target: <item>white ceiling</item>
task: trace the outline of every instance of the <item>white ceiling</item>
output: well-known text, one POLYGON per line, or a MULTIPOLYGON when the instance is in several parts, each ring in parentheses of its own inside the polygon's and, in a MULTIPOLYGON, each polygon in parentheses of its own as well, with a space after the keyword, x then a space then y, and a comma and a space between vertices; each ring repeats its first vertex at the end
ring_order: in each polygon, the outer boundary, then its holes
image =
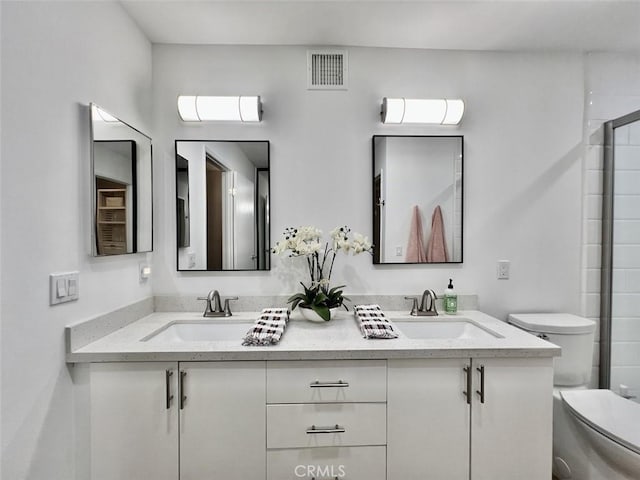
POLYGON ((469 50, 497 50, 640 51, 640 0, 622 2, 605 0, 591 1, 527 1, 521 0, 499 1, 366 1, 362 0, 324 1, 311 0, 279 1, 268 0, 248 1, 185 0, 181 1, 150 0, 122 0, 124 8, 153 43, 269 45, 329 45, 469 50))

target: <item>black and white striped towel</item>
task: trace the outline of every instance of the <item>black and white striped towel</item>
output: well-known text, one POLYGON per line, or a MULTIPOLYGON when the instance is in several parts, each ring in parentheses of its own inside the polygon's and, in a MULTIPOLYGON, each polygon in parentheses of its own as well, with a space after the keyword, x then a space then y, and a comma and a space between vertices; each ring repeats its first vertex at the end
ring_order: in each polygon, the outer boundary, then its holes
POLYGON ((268 308, 262 310, 260 317, 256 320, 254 324, 244 337, 242 345, 247 346, 264 346, 277 344, 280 340, 283 334, 289 320, 290 311, 286 308, 268 308))
POLYGON ((375 304, 369 305, 356 305, 354 308, 354 315, 359 325, 363 337, 369 339, 391 339, 399 337, 392 323, 386 317, 379 305, 375 304))

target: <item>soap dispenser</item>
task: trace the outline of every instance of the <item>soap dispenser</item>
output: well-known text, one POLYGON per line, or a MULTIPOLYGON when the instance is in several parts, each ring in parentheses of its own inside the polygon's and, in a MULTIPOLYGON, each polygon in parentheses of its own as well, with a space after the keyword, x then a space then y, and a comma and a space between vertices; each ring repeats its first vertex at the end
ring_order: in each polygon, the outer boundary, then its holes
POLYGON ((449 283, 444 295, 444 305, 446 314, 457 314, 457 295, 454 290, 452 279, 449 279, 449 283))

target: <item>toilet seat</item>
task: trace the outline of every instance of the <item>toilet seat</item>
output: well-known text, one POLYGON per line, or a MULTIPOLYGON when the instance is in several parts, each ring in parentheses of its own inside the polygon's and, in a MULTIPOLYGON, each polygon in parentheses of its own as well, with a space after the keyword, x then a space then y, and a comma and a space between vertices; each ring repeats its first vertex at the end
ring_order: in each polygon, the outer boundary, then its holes
POLYGON ((589 427, 608 438, 612 441, 640 455, 640 405, 621 397, 609 390, 573 390, 560 392, 563 402, 576 417, 589 427))

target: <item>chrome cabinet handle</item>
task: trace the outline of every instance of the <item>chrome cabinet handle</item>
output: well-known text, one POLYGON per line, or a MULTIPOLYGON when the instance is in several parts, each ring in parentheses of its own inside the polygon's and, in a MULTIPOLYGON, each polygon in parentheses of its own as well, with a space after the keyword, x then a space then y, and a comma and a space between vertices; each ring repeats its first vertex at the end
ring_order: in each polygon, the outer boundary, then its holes
POLYGON ((337 424, 335 426, 321 427, 317 427, 313 425, 305 431, 308 434, 313 434, 336 433, 345 433, 345 428, 340 426, 337 424))
POLYGON ((481 365, 475 369, 480 373, 480 390, 476 390, 476 393, 480 396, 480 400, 484 405, 485 401, 485 369, 484 365, 481 365))
POLYGON ((465 373, 466 377, 466 388, 463 392, 466 398, 466 403, 470 405, 471 403, 472 378, 471 375, 470 370, 470 366, 466 366, 462 369, 465 373))
POLYGON ((311 383, 309 386, 312 388, 322 388, 345 387, 349 387, 349 383, 344 381, 340 380, 333 382, 320 382, 319 380, 315 380, 317 381, 311 383))
POLYGON ((184 409, 184 405, 187 398, 187 397, 184 393, 184 378, 185 378, 187 374, 188 373, 184 371, 180 371, 180 386, 179 384, 180 390, 180 410, 184 409))
POLYGON ((165 372, 165 385, 166 405, 166 409, 170 409, 171 405, 171 401, 172 401, 174 397, 171 393, 171 386, 170 381, 172 374, 173 376, 173 371, 168 369, 165 372))
MULTIPOLYGON (((333 477, 324 477, 326 478, 330 478, 332 480, 339 480, 339 477, 337 476, 333 477)), ((315 477, 311 477, 311 480, 322 480, 319 478, 315 477)))

